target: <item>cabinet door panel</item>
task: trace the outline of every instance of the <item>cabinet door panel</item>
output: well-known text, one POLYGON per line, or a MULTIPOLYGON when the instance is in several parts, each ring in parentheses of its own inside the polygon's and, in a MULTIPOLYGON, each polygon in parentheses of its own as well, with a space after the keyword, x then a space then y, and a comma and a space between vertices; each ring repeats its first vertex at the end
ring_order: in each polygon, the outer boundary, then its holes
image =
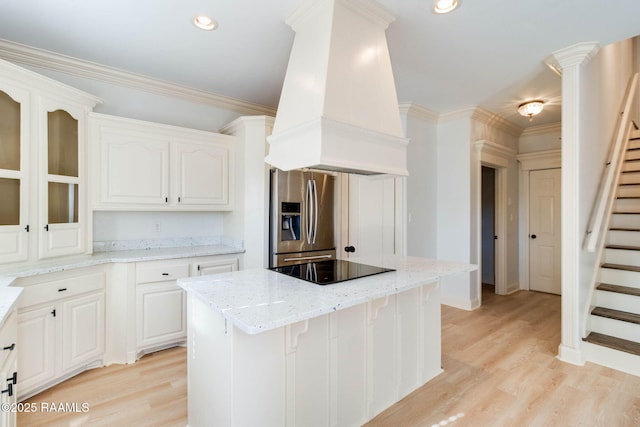
POLYGON ((0 264, 26 260, 28 255, 27 246, 28 237, 27 228, 29 219, 28 215, 29 189, 28 175, 29 171, 29 93, 15 88, 7 87, 0 83, 0 199, 4 201, 0 207, 0 264))
POLYGON ((103 132, 101 139, 102 194, 103 202, 114 203, 130 203, 144 205, 163 205, 167 204, 169 177, 169 147, 168 142, 139 136, 103 132))
POLYGON ((101 358, 104 351, 105 332, 104 311, 104 294, 101 292, 65 301, 62 305, 63 322, 62 337, 62 372, 73 369, 101 358))
POLYGON ((161 282, 141 285, 137 285, 138 341, 138 347, 147 347, 180 340, 186 338, 185 296, 183 290, 172 281, 165 283, 161 282))
POLYGON ((228 180, 229 172, 229 149, 223 146, 204 144, 176 143, 174 154, 176 163, 177 187, 175 196, 181 205, 226 205, 229 201, 229 184, 228 180))
POLYGON ((20 312, 18 316, 18 363, 20 367, 20 374, 19 399, 36 387, 49 381, 55 377, 55 319, 52 313, 55 309, 55 305, 48 305, 41 308, 20 312))

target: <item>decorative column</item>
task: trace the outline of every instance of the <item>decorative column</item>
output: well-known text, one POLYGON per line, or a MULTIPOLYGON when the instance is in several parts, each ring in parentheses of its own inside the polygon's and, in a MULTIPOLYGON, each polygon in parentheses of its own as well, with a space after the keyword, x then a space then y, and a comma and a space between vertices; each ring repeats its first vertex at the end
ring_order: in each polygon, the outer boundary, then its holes
POLYGON ((562 361, 579 365, 585 364, 581 352, 579 292, 579 256, 581 249, 581 230, 579 230, 579 174, 580 170, 579 157, 579 150, 581 115, 581 88, 582 66, 595 56, 599 49, 599 44, 595 42, 577 44, 553 53, 546 62, 562 76, 562 175, 561 196, 562 210, 562 267, 561 342, 559 346, 558 357, 562 361))

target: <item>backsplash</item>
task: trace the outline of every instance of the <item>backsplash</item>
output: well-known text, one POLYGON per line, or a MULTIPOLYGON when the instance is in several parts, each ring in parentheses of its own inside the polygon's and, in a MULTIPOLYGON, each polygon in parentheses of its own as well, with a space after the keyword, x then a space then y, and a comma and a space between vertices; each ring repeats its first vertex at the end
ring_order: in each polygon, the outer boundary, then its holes
POLYGON ((229 238, 224 236, 212 237, 202 236, 204 237, 186 237, 153 239, 121 240, 93 241, 93 253, 117 251, 147 249, 170 248, 197 246, 224 245, 239 249, 243 249, 244 245, 243 241, 229 238))

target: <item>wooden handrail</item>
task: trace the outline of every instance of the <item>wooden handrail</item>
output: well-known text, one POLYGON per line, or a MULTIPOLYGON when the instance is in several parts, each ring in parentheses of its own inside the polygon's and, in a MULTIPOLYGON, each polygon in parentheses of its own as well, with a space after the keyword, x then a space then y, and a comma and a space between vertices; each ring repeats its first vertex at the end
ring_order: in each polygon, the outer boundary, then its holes
POLYGON ((619 172, 622 166, 627 145, 633 123, 631 117, 631 111, 634 100, 637 94, 638 78, 638 73, 635 73, 632 77, 626 91, 624 104, 618 124, 615 137, 612 142, 613 144, 609 154, 604 175, 595 204, 591 220, 587 231, 586 244, 586 248, 588 252, 596 252, 610 218, 612 210, 619 178, 619 172))

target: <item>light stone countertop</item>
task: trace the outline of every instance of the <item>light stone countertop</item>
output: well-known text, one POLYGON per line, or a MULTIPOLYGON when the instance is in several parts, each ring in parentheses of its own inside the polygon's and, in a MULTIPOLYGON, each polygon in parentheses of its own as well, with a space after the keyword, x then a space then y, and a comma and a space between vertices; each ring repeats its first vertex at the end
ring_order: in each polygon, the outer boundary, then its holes
POLYGON ((169 248, 161 248, 126 250, 107 252, 100 252, 93 255, 86 255, 74 257, 67 257, 7 268, 0 270, 0 287, 8 285, 16 278, 25 277, 110 263, 122 263, 146 261, 167 259, 244 253, 244 249, 221 244, 219 245, 193 246, 169 248))
POLYGON ((4 321, 5 316, 15 304, 23 288, 10 286, 17 278, 26 277, 110 263, 122 263, 205 256, 236 254, 244 253, 244 249, 234 246, 222 244, 212 245, 154 248, 146 249, 122 250, 107 252, 99 252, 93 255, 86 255, 74 257, 67 257, 0 269, 0 323, 4 321))
POLYGON ((453 274, 472 271, 478 269, 476 265, 414 257, 384 256, 375 257, 350 258, 349 261, 396 269, 394 271, 329 285, 321 286, 266 269, 253 269, 207 276, 179 279, 178 284, 189 293, 198 297, 214 310, 241 330, 249 334, 254 334, 284 326, 414 288, 453 274))

